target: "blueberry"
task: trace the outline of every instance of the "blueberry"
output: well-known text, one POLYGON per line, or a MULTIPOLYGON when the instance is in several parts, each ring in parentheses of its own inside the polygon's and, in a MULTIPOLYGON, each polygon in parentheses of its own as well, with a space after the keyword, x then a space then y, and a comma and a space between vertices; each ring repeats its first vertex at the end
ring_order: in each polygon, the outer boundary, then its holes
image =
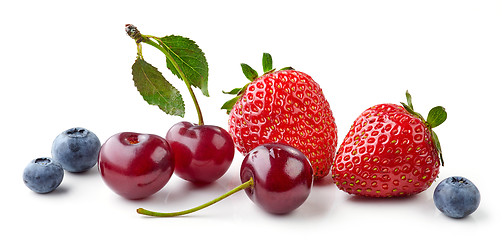
POLYGON ((61 165, 50 158, 38 158, 31 161, 25 168, 23 174, 23 178, 24 182, 28 188, 35 192, 40 193, 47 193, 52 191, 58 187, 61 183, 64 175, 64 171, 61 165))
POLYGON ((52 156, 54 160, 60 163, 64 170, 71 172, 83 172, 88 170, 93 167, 97 163, 99 151, 101 146, 99 139, 94 133, 84 128, 80 128, 72 128, 65 131, 58 135, 53 142, 52 149, 52 156))
POLYGON ((434 202, 437 208, 446 215, 453 218, 462 218, 467 216, 474 212, 478 207, 480 203, 480 193, 476 186, 469 180, 463 177, 456 176, 445 179, 439 183, 434 192, 433 197, 434 202))

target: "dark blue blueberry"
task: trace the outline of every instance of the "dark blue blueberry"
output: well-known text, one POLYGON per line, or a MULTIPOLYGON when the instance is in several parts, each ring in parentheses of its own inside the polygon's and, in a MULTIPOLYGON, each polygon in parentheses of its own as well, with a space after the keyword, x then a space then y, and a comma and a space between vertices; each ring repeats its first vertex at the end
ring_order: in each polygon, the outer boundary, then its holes
POLYGON ((467 216, 474 212, 478 207, 480 203, 480 193, 476 186, 469 180, 463 177, 456 176, 445 179, 439 183, 434 192, 433 199, 437 208, 446 215, 453 218, 462 218, 467 216))
POLYGON ((71 128, 58 135, 53 142, 52 149, 52 156, 55 161, 59 162, 66 171, 73 172, 83 172, 88 170, 93 167, 97 163, 99 151, 101 146, 99 139, 94 133, 84 128, 71 128))
POLYGON ((64 171, 61 165, 50 158, 38 158, 31 161, 25 168, 23 174, 23 180, 27 187, 33 191, 39 193, 47 193, 52 191, 58 187, 61 183, 64 175, 64 171))

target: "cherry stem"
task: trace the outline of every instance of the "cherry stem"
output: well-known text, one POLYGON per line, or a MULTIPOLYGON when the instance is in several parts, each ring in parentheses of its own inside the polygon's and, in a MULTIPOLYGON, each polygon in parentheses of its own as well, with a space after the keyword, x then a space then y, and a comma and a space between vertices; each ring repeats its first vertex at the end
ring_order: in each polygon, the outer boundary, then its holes
POLYGON ((150 216, 159 217, 172 217, 184 215, 198 211, 214 204, 228 197, 233 194, 250 187, 254 187, 254 183, 253 178, 251 178, 246 182, 242 183, 242 184, 226 193, 215 199, 199 206, 189 209, 182 211, 177 212, 165 213, 151 211, 141 208, 137 208, 137 213, 150 216))
POLYGON ((199 125, 204 125, 204 123, 201 110, 198 102, 191 86, 191 85, 188 80, 184 73, 168 51, 165 49, 169 49, 169 47, 163 43, 161 39, 157 37, 149 35, 141 35, 142 39, 143 38, 141 42, 148 44, 156 48, 161 51, 172 64, 177 71, 187 87, 195 106, 197 113, 199 121, 199 125), (150 40, 154 38, 157 42, 150 40), (163 45, 164 47, 160 46, 163 45))

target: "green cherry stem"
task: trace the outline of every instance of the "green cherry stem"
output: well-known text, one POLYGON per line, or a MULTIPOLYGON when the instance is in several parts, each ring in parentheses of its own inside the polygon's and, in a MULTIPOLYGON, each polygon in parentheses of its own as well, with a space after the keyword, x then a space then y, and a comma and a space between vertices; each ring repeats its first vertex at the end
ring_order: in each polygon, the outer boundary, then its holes
POLYGON ((233 194, 250 187, 254 186, 253 178, 251 178, 246 182, 244 182, 244 183, 215 199, 199 206, 189 209, 183 211, 167 213, 156 212, 140 208, 137 209, 137 213, 149 216, 158 217, 172 217, 184 215, 198 211, 214 204, 228 197, 233 194))
POLYGON ((162 52, 173 65, 174 67, 180 75, 181 78, 184 82, 187 87, 195 106, 197 113, 199 121, 199 125, 204 125, 204 122, 201 110, 198 102, 191 86, 187 78, 179 66, 173 58, 172 55, 165 49, 169 49, 169 47, 164 44, 161 40, 160 38, 154 36, 148 35, 141 35, 143 39, 142 40, 141 42, 148 44, 156 48, 162 52), (157 42, 150 40, 154 38, 157 42), (163 48, 160 44, 164 45, 164 47, 163 48))
POLYGON ((137 43, 137 54, 140 59, 144 59, 142 53, 142 45, 139 43, 137 43))

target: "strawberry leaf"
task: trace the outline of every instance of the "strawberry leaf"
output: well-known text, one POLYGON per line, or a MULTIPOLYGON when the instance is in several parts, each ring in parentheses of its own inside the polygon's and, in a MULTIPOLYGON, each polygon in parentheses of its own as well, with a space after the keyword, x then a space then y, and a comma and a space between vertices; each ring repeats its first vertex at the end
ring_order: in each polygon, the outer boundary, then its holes
POLYGON ((412 99, 411 95, 407 89, 406 93, 406 97, 407 101, 408 104, 407 104, 412 111, 414 111, 414 109, 412 103, 412 99))
POLYGON ((258 78, 258 73, 252 68, 249 65, 242 63, 241 66, 243 72, 247 79, 251 81, 256 80, 254 79, 258 78))
POLYGON ((442 124, 447 118, 447 114, 444 107, 440 106, 439 106, 432 108, 429 112, 427 117, 427 121, 430 127, 433 128, 438 126, 442 124))
POLYGON ((424 122, 425 122, 425 120, 421 114, 417 112, 415 112, 413 107, 411 94, 410 94, 407 89, 406 94, 407 104, 401 102, 401 104, 405 109, 407 111, 411 114, 414 115, 424 122))
POLYGON ((157 69, 142 59, 138 58, 132 66, 132 72, 134 84, 146 102, 152 105, 156 105, 163 111, 168 114, 183 117, 185 112, 184 102, 179 91, 169 83, 157 69))
POLYGON ((171 35, 160 38, 160 44, 170 56, 166 56, 166 60, 167 68, 171 70, 171 72, 179 78, 183 80, 182 74, 185 76, 190 85, 194 86, 200 89, 205 96, 209 96, 208 89, 208 64, 205 55, 195 42, 187 38, 180 36, 171 35), (182 73, 180 73, 175 66, 175 63, 182 73))
POLYGON ((236 102, 238 101, 241 96, 239 95, 237 96, 226 102, 225 102, 221 108, 222 109, 226 110, 226 111, 228 115, 231 111, 236 102))
POLYGON ((225 94, 236 95, 240 93, 242 90, 242 88, 235 88, 229 91, 221 91, 225 94))
POLYGON ((228 114, 229 114, 235 104, 242 95, 247 88, 250 83, 247 83, 244 87, 240 88, 235 88, 230 91, 226 92, 227 91, 221 91, 225 94, 233 95, 237 95, 230 100, 224 103, 221 109, 225 109, 227 113, 228 114))
POLYGON ((413 109, 410 108, 408 104, 401 102, 400 102, 403 107, 404 107, 406 111, 412 114, 414 114, 414 113, 413 109))
POLYGON ((283 68, 279 69, 281 70, 294 70, 294 68, 292 67, 285 67, 283 68))
POLYGON ((440 159, 442 167, 443 165, 444 167, 444 162, 442 152, 441 146, 437 135, 434 131, 431 130, 432 135, 434 143, 435 146, 438 152, 440 159))
POLYGON ((263 53, 262 63, 263 67, 263 72, 266 73, 272 70, 273 70, 273 64, 271 55, 268 53, 263 53))

